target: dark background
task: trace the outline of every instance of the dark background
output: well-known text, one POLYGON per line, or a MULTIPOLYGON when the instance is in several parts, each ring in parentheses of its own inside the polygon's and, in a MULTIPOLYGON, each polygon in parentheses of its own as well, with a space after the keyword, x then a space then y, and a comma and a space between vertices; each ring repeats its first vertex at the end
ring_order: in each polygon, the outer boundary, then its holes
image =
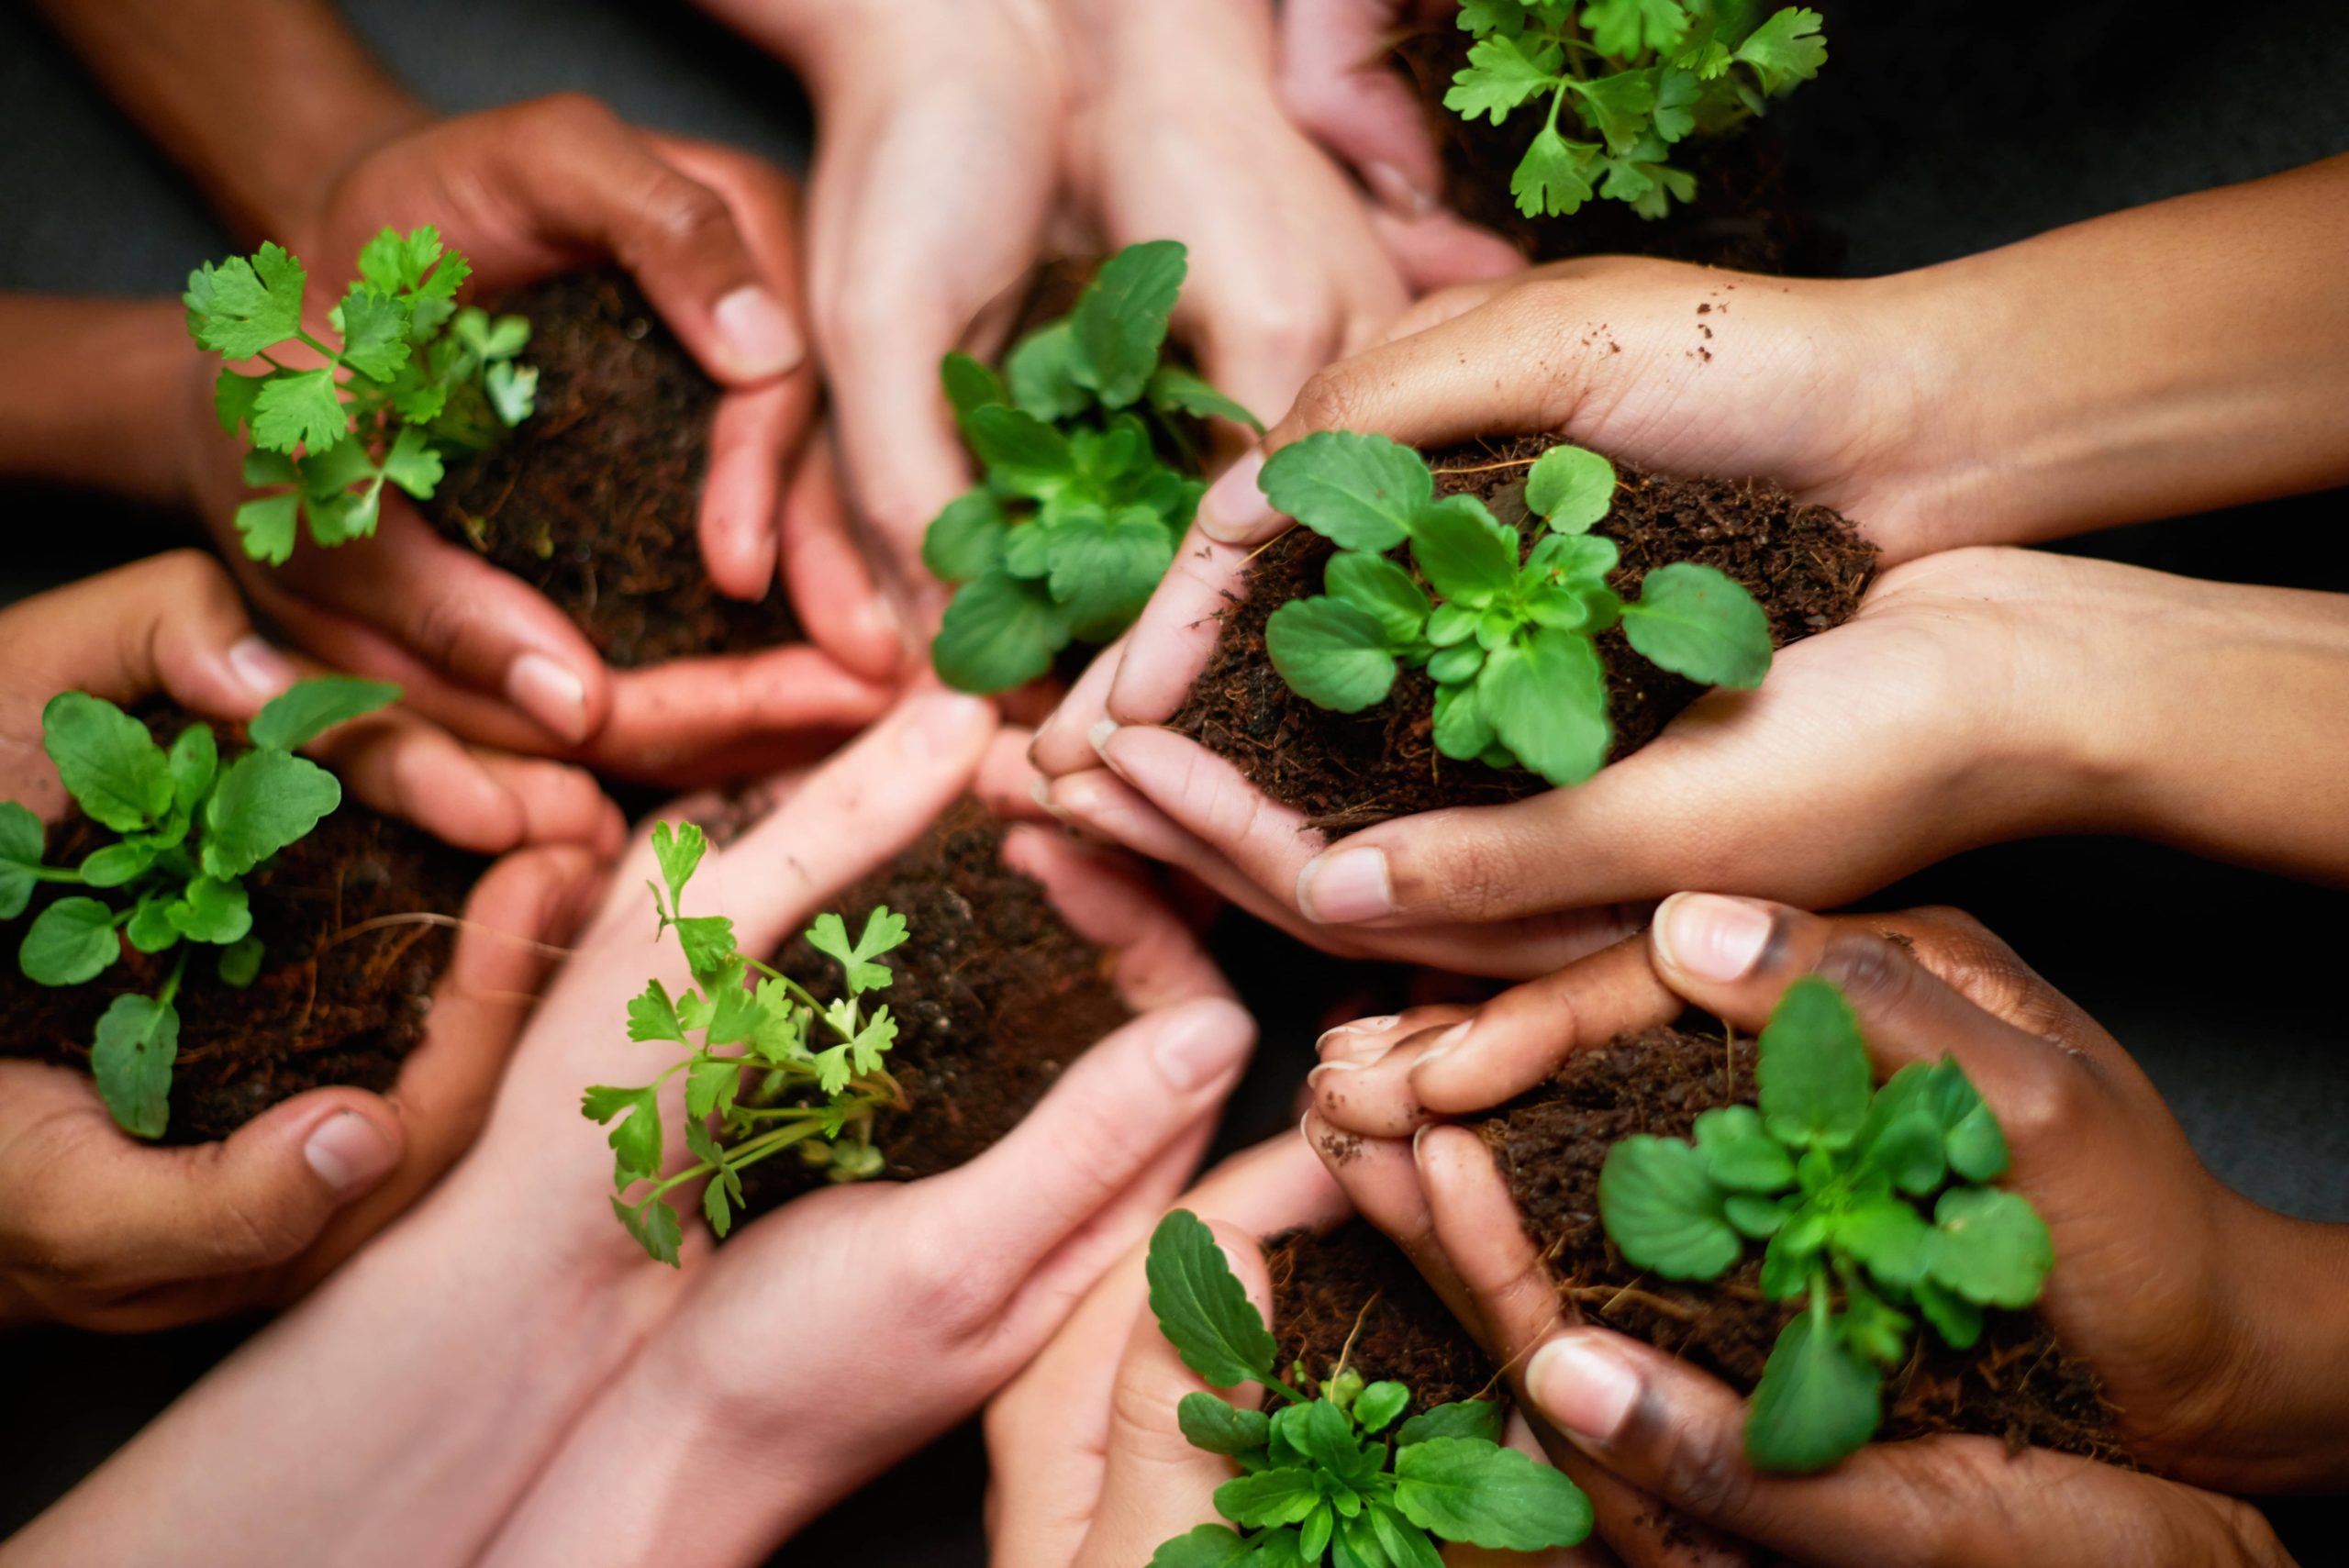
MULTIPOLYGON (((2349 27, 2329 5, 2240 0, 2188 33, 2121 0, 2005 10, 1947 0, 1905 5, 1825 5, 1833 54, 1825 73, 1776 115, 1808 210, 1841 239, 1845 271, 1866 274, 1941 261, 2118 208, 2287 168, 2349 150, 2349 27)), ((1981 916, 2137 1052, 2219 1175, 2264 1203, 2311 1219, 2349 1220, 2349 1024, 2316 982, 2338 973, 2348 928, 2342 895, 2134 843, 2069 840, 1976 851, 1912 879, 1873 903, 1954 902, 1981 916)), ((641 123, 735 141, 802 167, 811 135, 806 103, 789 74, 678 5, 635 0, 350 0, 345 11, 395 72, 446 110, 471 109, 564 88, 591 91, 641 123)), ((230 239, 166 162, 108 106, 28 6, 0 12, 0 288, 130 295, 174 294, 193 262, 230 250, 230 239)), ((14 1529, 95 1465, 249 1330, 217 1326, 128 1340, 40 1329, 9 1336, 9 1413, 0 1442, 0 1533, 14 1529)), ((2336 493, 2111 532, 2066 548, 2202 576, 2349 592, 2343 495, 2336 493)), ((777 1560, 959 1565, 984 1561, 976 1514, 985 1469, 967 1430, 846 1504, 777 1560)), ((1219 943, 1264 1020, 1265 1046, 1225 1131, 1233 1147, 1285 1126, 1324 999, 1350 984, 1335 966, 1228 919, 1219 943)), ((11 597, 180 540, 184 525, 82 496, 0 486, 8 539, 0 595, 11 597)), ((2269 1509, 2288 1536, 2310 1540, 2325 1504, 2280 1502, 2269 1509)), ((2310 739, 2345 716, 2310 712, 2310 739)))

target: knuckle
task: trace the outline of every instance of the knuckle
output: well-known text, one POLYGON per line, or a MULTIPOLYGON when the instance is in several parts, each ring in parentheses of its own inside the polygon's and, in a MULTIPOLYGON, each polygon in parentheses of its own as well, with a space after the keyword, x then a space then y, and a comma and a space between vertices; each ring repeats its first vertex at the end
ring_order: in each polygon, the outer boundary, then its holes
POLYGON ((958 1344, 985 1337, 996 1325, 1005 1289, 1000 1273, 988 1259, 974 1254, 964 1240, 935 1237, 918 1252, 914 1273, 905 1295, 907 1322, 919 1326, 921 1332, 934 1342, 958 1344))
POLYGON ((1362 401, 1342 367, 1331 366, 1317 371, 1305 383, 1295 402, 1288 422, 1302 431, 1356 428, 1363 422, 1356 417, 1362 401))
POLYGON ((1658 1437, 1660 1492, 1667 1500, 1703 1518, 1722 1518, 1737 1512, 1751 1488, 1751 1476, 1739 1449, 1735 1428, 1711 1422, 1677 1423, 1658 1437))
POLYGON ((1842 931, 1831 938, 1816 967, 1817 973, 1837 984, 1864 1020, 1871 1011, 1898 1014, 1914 1005, 1924 972, 1897 942, 1872 932, 1842 931))
POLYGON ((617 122, 617 116, 602 101, 584 92, 567 89, 518 106, 516 111, 551 136, 559 137, 601 130, 617 122))
POLYGON ((731 215, 723 199, 711 188, 673 173, 657 180, 643 202, 642 216, 648 239, 659 246, 685 250, 697 250, 731 229, 731 215))

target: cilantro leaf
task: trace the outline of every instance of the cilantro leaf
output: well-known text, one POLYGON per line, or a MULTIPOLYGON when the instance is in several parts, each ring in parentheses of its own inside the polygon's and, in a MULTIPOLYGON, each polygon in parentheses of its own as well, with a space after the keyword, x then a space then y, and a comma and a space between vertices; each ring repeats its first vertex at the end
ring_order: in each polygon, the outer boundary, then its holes
POLYGON ((614 1187, 623 1189, 635 1181, 657 1176, 662 1163, 663 1143, 657 1084, 633 1088, 596 1085, 585 1089, 582 1103, 583 1114, 599 1124, 614 1123, 607 1139, 615 1154, 614 1187))
POLYGON ((1632 56, 1649 49, 1665 52, 1679 47, 1688 32, 1689 17, 1678 0, 1593 0, 1582 9, 1582 25, 1591 32, 1593 45, 1604 55, 1620 58, 1632 56))
POLYGON ((1626 71, 1579 84, 1572 97, 1579 117, 1602 139, 1609 150, 1619 155, 1630 154, 1647 130, 1649 116, 1655 106, 1657 72, 1652 70, 1626 71))
POLYGON ((1146 1263, 1150 1306, 1163 1333, 1174 1347, 1187 1367, 1215 1387, 1270 1380, 1278 1347, 1238 1278, 1232 1273, 1208 1227, 1190 1211, 1176 1209, 1162 1219, 1151 1237, 1146 1263))
POLYGON ((700 825, 689 821, 675 825, 664 820, 654 824, 651 842, 668 893, 670 909, 673 914, 681 906, 682 893, 708 850, 707 840, 700 825))
POLYGON ((835 959, 841 965, 852 996, 889 986, 895 978, 888 966, 872 961, 903 944, 908 932, 905 919, 881 905, 869 914, 863 934, 852 945, 841 916, 829 913, 818 915, 805 938, 811 947, 835 959))
POLYGON ((300 681, 270 701, 248 726, 248 734, 255 745, 291 751, 332 728, 383 708, 398 700, 402 689, 395 684, 344 676, 328 676, 300 681))
POLYGON ((1780 95, 1802 82, 1814 78, 1827 59, 1827 44, 1821 33, 1823 21, 1819 12, 1804 7, 1785 7, 1775 14, 1735 49, 1732 58, 1755 69, 1765 95, 1780 95))
POLYGON ((683 1041, 685 1029, 665 984, 658 977, 649 981, 645 991, 631 998, 628 1005, 628 1037, 633 1041, 683 1041))
POLYGON ((383 474, 408 495, 418 499, 430 499, 446 473, 441 454, 433 449, 425 431, 416 425, 405 425, 399 430, 383 462, 383 474))
POLYGON ((259 390, 250 422, 253 440, 265 449, 289 454, 305 442, 313 450, 322 450, 339 444, 349 432, 349 414, 341 403, 330 366, 273 374, 259 390))
POLYGON ((625 1228, 651 1258, 674 1267, 679 1265, 683 1234, 681 1222, 675 1209, 664 1200, 653 1200, 640 1207, 631 1207, 615 1197, 611 1201, 612 1208, 625 1228))
POLYGON ((408 308, 400 299, 365 285, 352 287, 340 305, 340 326, 344 339, 340 356, 343 363, 377 381, 388 380, 408 362, 411 351, 408 338, 408 308))
POLYGON ((280 566, 291 556, 296 539, 301 496, 291 493, 242 503, 232 517, 248 558, 280 566))
POLYGON ((273 242, 264 242, 251 258, 233 257, 217 265, 207 263, 190 273, 184 302, 188 310, 188 329, 201 346, 230 359, 248 359, 298 334, 306 277, 301 263, 273 242))
POLYGON ((1445 107, 1471 121, 1488 115, 1491 123, 1499 126, 1512 110, 1538 94, 1557 87, 1562 52, 1554 43, 1538 42, 1530 50, 1522 39, 1497 33, 1478 39, 1469 49, 1467 67, 1455 73, 1442 101, 1445 107))
POLYGON ((116 996, 96 1024, 91 1058, 92 1073, 100 1094, 117 1124, 135 1136, 150 1140, 161 1137, 168 1125, 169 1095, 179 1042, 180 1020, 173 1006, 145 995, 128 994, 116 996))
POLYGON ((1519 211, 1528 217, 1571 215, 1594 195, 1591 175, 1599 149, 1596 144, 1569 141, 1552 127, 1545 127, 1535 138, 1512 175, 1510 190, 1519 211))
POLYGON ((1411 1444, 1397 1453, 1395 1507, 1408 1520, 1442 1539, 1497 1550, 1540 1551, 1574 1544, 1586 1538, 1594 1519, 1588 1498, 1564 1474, 1516 1450, 1475 1439, 1446 1437, 1411 1444))

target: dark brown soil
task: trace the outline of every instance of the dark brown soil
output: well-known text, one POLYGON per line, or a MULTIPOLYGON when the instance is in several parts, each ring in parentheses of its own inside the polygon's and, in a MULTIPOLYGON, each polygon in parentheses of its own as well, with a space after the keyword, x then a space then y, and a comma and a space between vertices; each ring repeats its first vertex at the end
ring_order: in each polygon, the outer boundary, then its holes
POLYGON ((755 604, 729 598, 709 585, 697 540, 697 515, 718 387, 700 369, 624 272, 567 272, 490 301, 492 309, 525 315, 533 328, 523 360, 540 370, 536 410, 498 450, 452 467, 425 512, 441 530, 539 589, 566 611, 608 663, 625 669, 674 658, 755 651, 801 639, 799 624, 780 587, 755 604))
MULTIPOLYGON (((185 1144, 217 1140, 286 1098, 316 1087, 346 1084, 379 1093, 392 1086, 407 1054, 422 1039, 433 988, 451 957, 455 933, 448 927, 395 918, 420 912, 456 917, 487 862, 348 799, 307 837, 246 877, 255 934, 266 944, 262 967, 252 985, 238 991, 216 977, 217 947, 195 946, 175 1003, 182 1029, 164 1142, 185 1144), (389 923, 350 935, 353 929, 380 918, 389 923)), ((52 898, 82 890, 47 885, 21 918, 0 927, 0 1015, 9 1019, 0 1052, 85 1068, 95 1023, 117 994, 155 992, 168 975, 177 951, 146 956, 125 943, 122 959, 87 986, 51 989, 25 979, 12 958, 28 923, 52 898)), ((77 814, 50 828, 48 862, 72 864, 114 836, 77 814)), ((175 711, 142 716, 166 744, 189 720, 175 711)), ((224 760, 244 749, 240 731, 216 725, 224 760)))
POLYGON ((1505 1398, 1490 1362, 1401 1251, 1368 1222, 1356 1218, 1325 1235, 1293 1230, 1267 1238, 1264 1251, 1273 1290, 1273 1323, 1282 1373, 1301 1360, 1307 1375, 1318 1384, 1335 1374, 1341 1358, 1368 1383, 1390 1379, 1405 1383, 1412 1391, 1411 1415, 1441 1404, 1479 1397, 1505 1398))
MULTIPOLYGON (((1324 569, 1335 547, 1298 527, 1264 548, 1248 570, 1246 595, 1230 606, 1208 663, 1169 724, 1230 761, 1269 797, 1304 812, 1312 826, 1341 835, 1399 816, 1439 807, 1505 802, 1549 788, 1537 774, 1444 758, 1433 747, 1433 684, 1422 671, 1404 671, 1387 699, 1354 716, 1328 712, 1291 692, 1264 651, 1264 625, 1280 603, 1322 592, 1324 569)), ((1799 503, 1766 481, 1676 480, 1620 464, 1616 506, 1594 530, 1616 540, 1622 561, 1612 584, 1631 598, 1649 570, 1683 560, 1714 566, 1747 587, 1769 614, 1774 643, 1780 647, 1849 619, 1875 572, 1877 550, 1835 511, 1799 503)), ((1599 636, 1616 736, 1609 760, 1619 760, 1652 740, 1704 689, 1637 656, 1618 628, 1599 636)), ((1524 474, 1555 437, 1520 437, 1431 452, 1438 495, 1475 493, 1503 520, 1535 539, 1544 525, 1524 506, 1524 474)), ((1391 553, 1408 568, 1408 545, 1391 553)))
MULTIPOLYGON (((1112 983, 1113 954, 1076 936, 1051 906, 1041 884, 1002 863, 1004 826, 966 798, 909 850, 843 894, 834 906, 856 932, 875 906, 885 905, 907 919, 911 940, 886 960, 896 979, 874 999, 885 1003, 901 1028, 886 1062, 907 1096, 908 1109, 882 1115, 876 1135, 889 1179, 910 1181, 967 1162, 1008 1132, 1044 1095, 1068 1063, 1133 1016, 1112 983)), ((786 1151, 743 1172, 747 1203, 754 1210, 821 1185, 827 1177, 786 1151)), ((771 962, 820 995, 835 995, 841 977, 835 962, 795 938, 771 962)))
POLYGON ((1484 117, 1469 122, 1442 104, 1455 73, 1466 65, 1471 37, 1446 17, 1398 41, 1396 54, 1413 83, 1442 155, 1449 203, 1465 217, 1501 234, 1537 262, 1602 254, 1644 255, 1769 274, 1814 273, 1830 270, 1831 246, 1792 202, 1783 150, 1766 121, 1753 122, 1720 139, 1683 142, 1671 161, 1698 180, 1697 198, 1653 220, 1642 218, 1623 202, 1593 198, 1572 216, 1526 218, 1509 193, 1512 175, 1538 126, 1533 108, 1520 109, 1497 128, 1484 117))
MULTIPOLYGON (((1709 1370, 1746 1393, 1757 1383, 1778 1331, 1799 1307, 1761 1295, 1759 1248, 1718 1283, 1685 1284, 1660 1279, 1625 1263, 1607 1240, 1598 1213, 1597 1184, 1605 1155, 1616 1141, 1633 1133, 1687 1138, 1701 1110, 1753 1100, 1754 1051, 1750 1041, 1657 1027, 1574 1055, 1550 1083, 1504 1107, 1477 1127, 1510 1184, 1528 1234, 1542 1249, 1569 1301, 1589 1320, 1642 1339, 1709 1370)), ((2030 1313, 1992 1312, 1974 1351, 1954 1352, 1926 1330, 1912 1362, 1887 1377, 1882 1441, 1957 1431, 2001 1436, 2012 1446, 2033 1445, 2106 1459, 2122 1458, 2111 1409, 2101 1400, 2092 1371, 2065 1353, 2044 1326, 2030 1313)))

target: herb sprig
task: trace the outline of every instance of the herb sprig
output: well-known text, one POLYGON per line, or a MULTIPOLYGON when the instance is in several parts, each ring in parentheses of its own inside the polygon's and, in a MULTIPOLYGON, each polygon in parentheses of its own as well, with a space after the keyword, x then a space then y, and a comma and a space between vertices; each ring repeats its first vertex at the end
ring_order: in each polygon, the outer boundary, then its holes
POLYGON ((1785 6, 1756 25, 1760 6, 1743 0, 1463 0, 1457 26, 1475 36, 1467 67, 1456 73, 1443 105, 1471 122, 1485 115, 1497 127, 1518 107, 1547 98, 1546 117, 1514 172, 1510 192, 1526 217, 1571 215, 1593 196, 1627 203, 1643 217, 1657 218, 1697 194, 1694 176, 1670 163, 1675 145, 1689 138, 1724 134, 1817 74, 1828 56, 1818 11, 1785 6), (1576 140, 1560 129, 1561 111, 1568 106, 1594 140, 1576 140))
POLYGON ((1462 1401, 1435 1407, 1387 1431, 1411 1402, 1411 1391, 1398 1381, 1368 1382, 1342 1363, 1309 1395, 1300 1385, 1314 1386, 1300 1363, 1286 1381, 1276 1373, 1277 1345, 1204 1221, 1180 1209, 1163 1218, 1151 1240, 1146 1264, 1151 1306, 1162 1331, 1191 1370, 1215 1388, 1256 1382, 1281 1404, 1269 1414, 1195 1391, 1176 1407, 1181 1430, 1194 1447, 1230 1457, 1241 1473, 1215 1493, 1216 1508, 1230 1524, 1204 1524, 1159 1546, 1151 1568, 1311 1568, 1328 1556, 1341 1568, 1442 1568, 1436 1540, 1529 1552, 1574 1545, 1587 1538, 1594 1518, 1588 1499, 1564 1474, 1500 1443, 1501 1412, 1488 1400, 1462 1401))
POLYGON ((1037 328, 1011 349, 1001 374, 964 354, 947 355, 941 374, 965 440, 985 469, 984 481, 951 503, 929 527, 922 555, 930 573, 958 587, 933 647, 934 664, 948 684, 980 695, 1007 691, 1043 673, 1069 641, 1106 642, 1129 626, 1164 573, 1205 488, 1192 420, 1216 417, 1263 428, 1252 414, 1185 367, 1160 362, 1169 320, 1186 272, 1186 249, 1173 240, 1134 244, 1107 260, 1068 316, 1037 328))
POLYGON ((1767 1242, 1759 1283, 1772 1299, 1806 1299, 1807 1308, 1783 1329, 1753 1396, 1745 1434, 1748 1457, 1765 1470, 1798 1473, 1825 1469, 1865 1443, 1880 1423, 1879 1374, 1909 1359, 1917 1313, 1954 1350, 1969 1350, 1981 1337, 1986 1308, 2023 1309, 2036 1301, 2054 1258, 2047 1227, 2022 1195, 1987 1185, 2009 1169, 2009 1151, 1997 1120, 1954 1060, 1905 1065, 1875 1092, 1855 1015, 1832 984, 1810 975, 1787 989, 1758 1041, 1758 1105, 1708 1109, 1696 1119, 1693 1142, 1639 1135, 1610 1149, 1598 1185, 1602 1226, 1625 1260, 1672 1280, 1714 1280, 1737 1262, 1748 1240, 1767 1242))
POLYGON ((871 1140, 875 1112, 906 1103, 884 1060, 898 1030, 886 1005, 865 1010, 864 997, 891 984, 894 974, 880 960, 907 940, 907 922, 885 906, 876 907, 853 942, 839 914, 819 914, 804 940, 841 964, 845 995, 824 1001, 775 968, 739 950, 729 917, 681 914, 682 893, 708 848, 701 828, 657 823, 651 839, 663 885, 651 884, 661 934, 674 929, 696 987, 674 997, 658 977, 627 1006, 630 1040, 684 1045, 689 1052, 641 1087, 589 1086, 582 1112, 597 1124, 613 1124, 607 1139, 615 1153, 613 1210, 631 1235, 654 1259, 677 1266, 683 1225, 666 1194, 707 1176, 701 1207, 714 1234, 723 1239, 743 1197, 741 1170, 790 1148, 841 1183, 877 1175, 885 1161, 871 1140), (679 1073, 685 1074, 685 1140, 695 1161, 664 1177, 662 1086, 679 1073), (627 1194, 639 1182, 648 1185, 631 1201, 627 1194))
POLYGON ((248 556, 279 565, 290 557, 301 521, 321 548, 373 534, 387 482, 417 499, 429 499, 443 476, 445 456, 490 449, 532 412, 538 372, 516 359, 530 337, 527 320, 453 304, 471 265, 427 226, 402 236, 387 228, 360 251, 360 273, 328 317, 339 346, 315 336, 302 325, 307 278, 302 262, 274 243, 191 272, 184 298, 189 333, 200 346, 235 362, 260 357, 272 368, 257 376, 224 367, 215 384, 215 408, 224 432, 247 428, 252 443, 242 466, 245 484, 273 493, 240 505, 234 518, 248 556), (273 356, 291 344, 311 350, 328 361, 311 369, 292 369, 273 356))
POLYGON ((43 743, 67 790, 91 820, 118 836, 72 867, 46 866, 44 826, 19 802, 0 803, 0 920, 21 915, 39 883, 73 884, 127 900, 120 907, 84 893, 57 898, 34 917, 18 950, 21 972, 39 984, 61 987, 92 983, 121 957, 124 940, 143 954, 178 951, 165 981, 154 995, 117 995, 96 1025, 90 1065, 99 1091, 118 1126, 139 1138, 157 1139, 165 1132, 180 1029, 176 1000, 195 946, 217 947, 216 972, 231 987, 250 984, 263 958, 242 878, 309 833, 342 799, 336 777, 293 751, 328 729, 384 707, 401 695, 395 685, 335 676, 299 683, 266 705, 247 728, 251 748, 223 767, 211 725, 198 720, 181 730, 167 751, 141 723, 110 702, 82 692, 61 693, 43 708, 43 743))
POLYGON ((1560 787, 1586 780, 1604 763, 1612 740, 1605 673, 1594 638, 1620 623, 1633 649, 1655 664, 1706 684, 1748 688, 1762 682, 1772 657, 1767 618, 1744 587, 1712 567, 1680 562, 1647 573, 1638 601, 1625 601, 1606 582, 1620 562, 1615 542, 1588 530, 1610 511, 1617 476, 1605 458, 1576 447, 1554 446, 1531 465, 1525 488, 1528 508, 1548 520, 1548 533, 1525 552, 1520 536, 1471 495, 1433 499, 1434 477, 1419 455, 1383 436, 1337 431, 1310 434, 1268 458, 1258 484, 1275 507, 1341 547, 1325 570, 1326 595, 1294 599, 1273 611, 1264 632, 1268 657, 1292 689, 1325 710, 1356 713, 1388 696, 1401 664, 1424 669, 1436 684, 1432 738, 1442 755, 1499 767, 1526 766, 1560 787), (1384 553, 1408 540, 1417 576, 1384 553))

